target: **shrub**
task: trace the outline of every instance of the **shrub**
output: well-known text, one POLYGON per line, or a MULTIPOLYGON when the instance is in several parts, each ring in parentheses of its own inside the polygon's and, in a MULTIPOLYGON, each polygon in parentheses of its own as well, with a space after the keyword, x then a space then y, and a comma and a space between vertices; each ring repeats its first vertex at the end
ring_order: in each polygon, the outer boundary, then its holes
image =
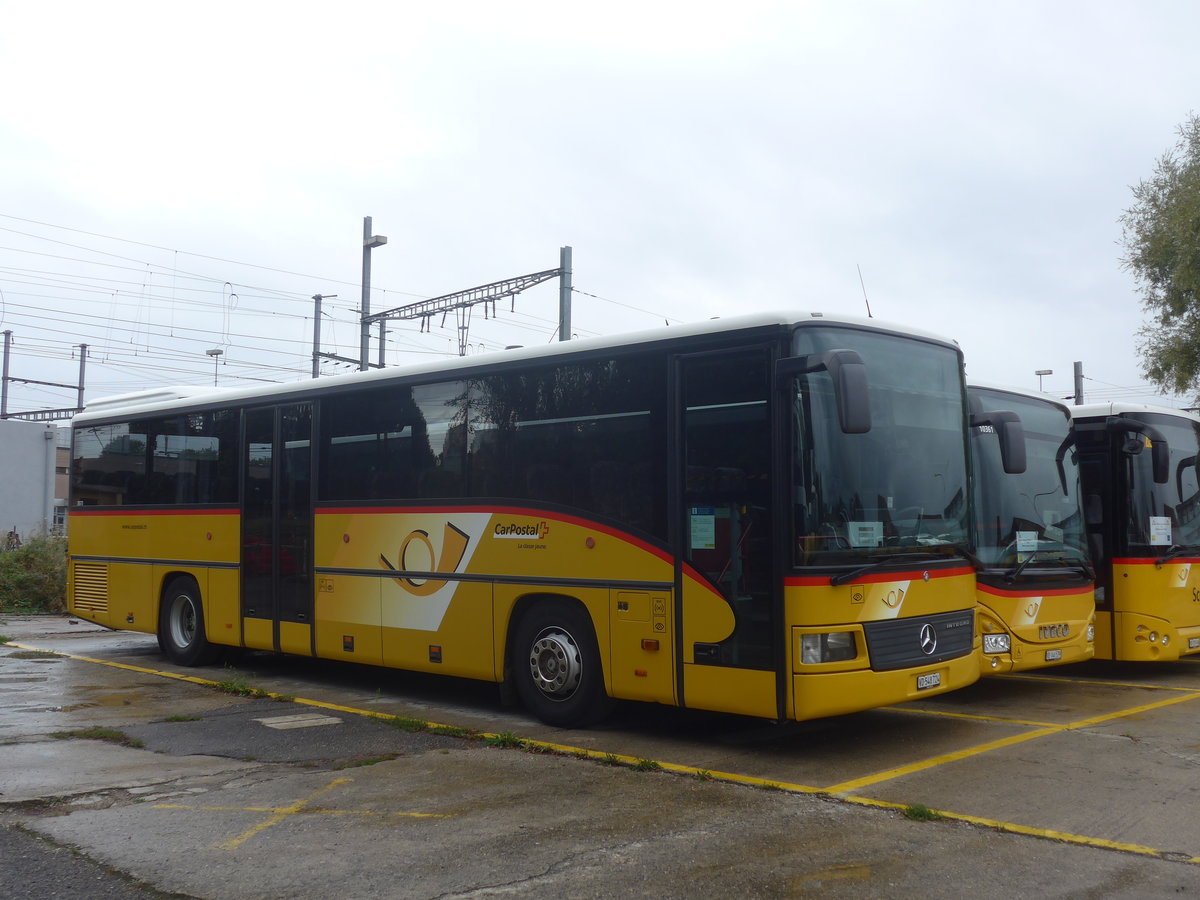
POLYGON ((13 614, 60 613, 66 612, 66 573, 67 569, 66 538, 53 535, 41 535, 32 538, 20 548, 0 553, 0 612, 13 614))

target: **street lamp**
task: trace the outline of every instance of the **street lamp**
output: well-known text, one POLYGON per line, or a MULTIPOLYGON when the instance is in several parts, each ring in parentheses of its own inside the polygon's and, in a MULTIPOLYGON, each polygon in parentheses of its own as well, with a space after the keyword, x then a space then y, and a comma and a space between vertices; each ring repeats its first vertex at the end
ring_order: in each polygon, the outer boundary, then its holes
POLYGON ((387 236, 372 235, 372 217, 364 217, 362 275, 362 293, 360 327, 360 355, 359 370, 364 371, 369 368, 368 357, 370 323, 368 320, 370 311, 371 250, 387 243, 387 236))
POLYGON ((207 355, 213 358, 214 362, 214 386, 217 386, 217 370, 218 358, 223 355, 223 350, 215 348, 204 351, 207 355))
POLYGON ((1036 370, 1035 373, 1039 378, 1039 391, 1042 391, 1042 376, 1053 375, 1053 370, 1047 369, 1040 370, 1036 370))

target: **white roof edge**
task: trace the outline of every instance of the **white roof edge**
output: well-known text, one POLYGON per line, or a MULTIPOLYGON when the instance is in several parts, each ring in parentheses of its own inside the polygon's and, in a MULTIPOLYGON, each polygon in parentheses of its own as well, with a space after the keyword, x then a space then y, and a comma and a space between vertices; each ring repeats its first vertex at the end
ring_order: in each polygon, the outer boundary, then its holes
POLYGON ((214 389, 179 386, 156 388, 105 397, 86 403, 85 412, 98 412, 128 406, 141 406, 181 399, 188 399, 208 393, 214 393, 214 389))
POLYGON ((175 387, 129 393, 90 402, 74 420, 88 421, 94 418, 107 418, 119 409, 129 407, 147 413, 171 409, 179 400, 198 400, 204 395, 218 396, 232 403, 249 400, 268 392, 275 396, 311 391, 316 380, 323 387, 340 383, 382 381, 400 377, 444 372, 450 374, 458 370, 484 366, 498 361, 551 359, 566 353, 620 347, 676 338, 779 325, 801 325, 811 321, 833 326, 843 325, 897 333, 958 347, 957 342, 947 337, 885 320, 803 310, 789 310, 713 318, 685 324, 492 352, 484 354, 355 372, 314 379, 256 385, 248 388, 215 388, 175 387))
POLYGON ((1169 415, 1200 423, 1200 417, 1191 411, 1136 402, 1126 401, 1108 401, 1071 407, 1072 417, 1081 418, 1130 414, 1135 415, 1139 413, 1169 415))
POLYGON ((1009 394, 1042 401, 1065 408, 1070 406, 1067 400, 1041 391, 1016 387, 968 377, 967 382, 968 389, 974 388, 1009 394))

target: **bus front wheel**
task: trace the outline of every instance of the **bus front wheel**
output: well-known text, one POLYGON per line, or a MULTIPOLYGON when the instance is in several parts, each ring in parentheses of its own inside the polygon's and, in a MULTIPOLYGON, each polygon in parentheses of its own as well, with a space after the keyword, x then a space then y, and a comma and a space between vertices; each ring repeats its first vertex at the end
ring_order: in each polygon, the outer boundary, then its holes
POLYGON ((170 661, 183 666, 206 665, 216 661, 221 653, 220 648, 209 643, 205 635, 203 611, 199 589, 191 578, 175 578, 164 593, 160 609, 158 639, 160 648, 170 661))
POLYGON ((594 632, 587 614, 581 607, 561 601, 542 601, 527 612, 516 628, 512 663, 517 692, 526 708, 545 723, 561 727, 577 727, 597 722, 610 712, 613 704, 605 691, 600 657, 594 632))

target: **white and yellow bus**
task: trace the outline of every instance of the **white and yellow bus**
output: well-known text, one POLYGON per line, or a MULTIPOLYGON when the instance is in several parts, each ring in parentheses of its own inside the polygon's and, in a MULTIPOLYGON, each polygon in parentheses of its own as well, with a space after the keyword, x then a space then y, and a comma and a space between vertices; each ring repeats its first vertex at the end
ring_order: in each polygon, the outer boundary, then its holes
POLYGON ((967 415, 961 353, 952 342, 875 322, 808 314, 749 317, 276 386, 178 396, 130 395, 93 404, 74 420, 69 591, 71 613, 106 626, 157 633, 163 652, 178 665, 204 664, 230 646, 480 678, 510 687, 543 721, 564 726, 595 722, 619 698, 795 721, 849 712, 960 688, 978 678, 974 572, 968 561, 967 415))
POLYGON ((1096 566, 1097 658, 1132 661, 1171 661, 1200 650, 1200 418, 1187 412, 1131 403, 1104 403, 1072 407, 1073 428, 1080 459, 1089 542, 1096 566))
POLYGON ((1074 450, 1069 407, 1046 395, 972 382, 967 387, 974 422, 971 438, 978 598, 983 674, 1015 672, 1091 659, 1094 651, 1095 613, 1093 590, 1094 575, 1087 547, 1077 455, 1074 450), (980 422, 1001 412, 1013 413, 1020 422, 1025 448, 1023 466, 1006 466, 996 427, 980 422))

